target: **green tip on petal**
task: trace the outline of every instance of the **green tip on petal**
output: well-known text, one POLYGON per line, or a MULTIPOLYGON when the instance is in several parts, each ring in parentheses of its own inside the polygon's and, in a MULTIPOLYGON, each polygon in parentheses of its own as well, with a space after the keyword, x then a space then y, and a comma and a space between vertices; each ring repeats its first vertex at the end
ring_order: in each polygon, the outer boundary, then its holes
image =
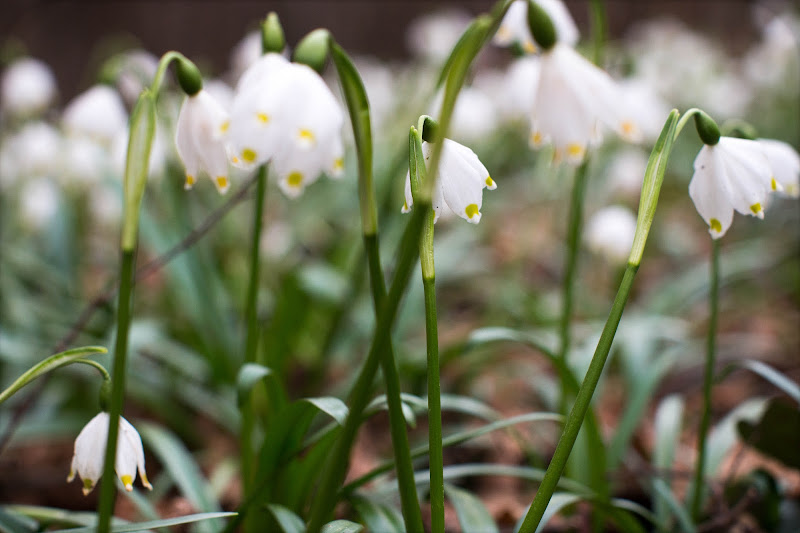
POLYGON ((720 130, 716 123, 709 115, 702 111, 698 111, 694 116, 695 124, 697 132, 704 144, 713 146, 719 142, 720 136, 720 130))
POLYGON ((319 73, 323 71, 330 49, 330 34, 328 30, 324 29, 316 29, 309 33, 299 42, 294 51, 292 60, 297 63, 301 63, 307 65, 319 73))
POLYGON ((551 49, 557 43, 557 33, 554 25, 550 17, 544 9, 533 0, 528 0, 528 23, 531 33, 538 44, 545 50, 551 49))
POLYGON ((286 45, 285 36, 277 14, 271 11, 261 25, 262 49, 263 53, 278 53, 282 52, 286 45))
POLYGON ((202 76, 199 70, 194 63, 184 57, 179 57, 176 61, 176 73, 179 84, 184 93, 190 96, 194 96, 202 89, 203 85, 202 76))

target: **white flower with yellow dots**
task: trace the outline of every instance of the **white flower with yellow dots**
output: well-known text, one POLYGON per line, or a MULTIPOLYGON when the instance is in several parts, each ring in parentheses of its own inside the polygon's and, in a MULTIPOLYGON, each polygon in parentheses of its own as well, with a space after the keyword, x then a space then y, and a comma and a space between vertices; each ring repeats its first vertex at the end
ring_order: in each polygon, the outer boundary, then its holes
POLYGON ((186 97, 180 111, 176 127, 176 145, 178 154, 186 169, 185 189, 191 189, 196 182, 199 172, 203 171, 213 180, 221 195, 229 189, 227 154, 223 137, 224 129, 227 122, 227 114, 218 102, 205 90, 201 90, 194 95, 186 97))
POLYGON ((709 226, 709 232, 714 239, 722 237, 731 225, 734 211, 763 219, 765 202, 770 191, 777 187, 770 164, 760 143, 756 141, 729 137, 720 137, 718 143, 711 145, 704 145, 694 161, 694 173, 689 186, 689 194, 698 212, 709 226))
POLYGON ((800 155, 792 146, 785 142, 771 139, 756 139, 763 150, 769 162, 773 172, 770 187, 772 191, 782 192, 786 195, 796 198, 800 195, 800 155))
MULTIPOLYGON (((493 43, 499 46, 509 46, 515 43, 519 43, 523 50, 529 54, 536 53, 539 49, 529 28, 527 12, 527 0, 517 0, 512 3, 502 21, 493 39, 493 43)), ((573 46, 578 42, 579 35, 576 25, 565 5, 561 0, 534 0, 549 16, 555 28, 558 40, 568 45, 573 46)))
POLYGON ((601 139, 600 125, 604 125, 616 132, 625 140, 636 142, 640 140, 641 134, 626 105, 620 89, 608 74, 591 63, 568 45, 559 42, 542 54, 539 80, 533 104, 530 144, 535 148, 551 143, 555 149, 555 161, 559 163, 563 159, 572 164, 580 164, 583 160, 587 147, 601 139))
MULTIPOLYGON (((100 412, 82 429, 75 442, 73 458, 67 482, 73 481, 77 473, 83 482, 83 495, 88 495, 93 489, 103 472, 106 445, 109 423, 109 414, 105 412, 100 412)), ((115 470, 127 492, 132 490, 137 471, 144 486, 152 491, 152 487, 146 477, 144 452, 140 436, 134 427, 125 418, 119 417, 119 430, 115 463, 115 470)))
POLYGON ((337 100, 319 75, 308 66, 290 62, 277 53, 267 53, 242 75, 235 93, 227 135, 231 160, 237 166, 247 170, 271 160, 282 191, 289 197, 297 197, 324 172, 331 177, 340 177, 343 171, 343 147, 341 131, 344 120, 344 114, 337 100))
MULTIPOLYGON (((482 193, 484 188, 495 190, 497 186, 490 176, 488 171, 471 149, 449 139, 444 139, 436 183, 433 192, 431 205, 435 213, 434 223, 442 213, 451 211, 471 223, 477 224, 481 219, 482 193)), ((413 204, 410 180, 410 175, 407 175, 405 185, 405 202, 402 209, 402 213, 409 213, 413 204)), ((430 143, 423 142, 422 147, 424 157, 427 165, 433 148, 430 143)))

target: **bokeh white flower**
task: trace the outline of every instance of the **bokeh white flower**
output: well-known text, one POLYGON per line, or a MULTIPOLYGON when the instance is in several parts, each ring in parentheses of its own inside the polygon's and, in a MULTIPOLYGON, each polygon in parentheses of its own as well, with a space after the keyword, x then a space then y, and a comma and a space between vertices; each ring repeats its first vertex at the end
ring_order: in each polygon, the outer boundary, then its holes
MULTIPOLYGON (((444 139, 440 159, 438 174, 432 195, 431 204, 435 213, 434 222, 443 214, 452 212, 471 223, 476 224, 481 221, 481 213, 483 189, 495 190, 497 186, 488 171, 471 149, 450 139, 444 139)), ((403 214, 410 212, 413 202, 410 179, 410 174, 407 174, 405 184, 405 202, 402 209, 403 214)), ((426 166, 431 156, 433 145, 423 141, 422 148, 426 166)))
POLYGON ((23 225, 29 229, 37 231, 45 230, 52 222, 60 207, 62 200, 62 195, 58 184, 48 177, 35 177, 25 181, 19 192, 19 203, 20 215, 23 225))
POLYGON ((220 193, 224 194, 229 188, 227 153, 223 137, 228 125, 228 115, 216 100, 204 89, 192 96, 186 96, 180 110, 176 127, 176 145, 179 156, 185 167, 185 189, 191 189, 196 182, 200 172, 206 173, 212 180, 220 193))
MULTIPOLYGON (((523 50, 530 54, 537 52, 539 47, 529 29, 527 10, 527 0, 516 0, 511 4, 498 29, 493 39, 493 43, 500 46, 507 46, 518 43, 523 50)), ((558 41, 574 47, 579 38, 579 33, 576 25, 567 8, 561 0, 534 0, 549 16, 555 28, 558 41)))
MULTIPOLYGON (((452 114, 450 126, 451 136, 456 139, 466 141, 474 141, 484 138, 489 135, 496 129, 498 122, 498 112, 492 99, 477 87, 464 87, 459 93, 452 114)), ((440 112, 444 93, 440 91, 434 100, 429 111, 429 115, 438 116, 440 112)))
MULTIPOLYGON (((110 418, 108 412, 101 412, 86 424, 76 439, 70 471, 67 481, 71 482, 78 474, 82 481, 84 495, 88 495, 93 489, 103 472, 103 466, 110 418)), ((124 417, 119 417, 119 430, 115 462, 115 469, 118 477, 127 491, 132 491, 137 472, 144 486, 152 491, 152 487, 147 479, 145 471, 145 456, 140 436, 134 427, 124 417)))
POLYGON ((414 20, 409 27, 406 38, 409 49, 417 57, 432 63, 437 63, 446 59, 454 46, 471 22, 472 18, 468 12, 456 9, 449 9, 425 15, 414 20))
POLYGON ((117 91, 107 85, 96 85, 74 98, 66 107, 63 113, 62 122, 66 131, 71 134, 87 136, 101 142, 110 144, 116 135, 127 127, 128 116, 121 97, 117 91))
POLYGON ((0 92, 0 108, 6 113, 17 116, 27 116, 39 113, 53 103, 57 96, 57 87, 55 77, 52 71, 46 64, 39 60, 31 58, 23 58, 15 61, 4 70, 0 92))
POLYGON ((616 205, 603 208, 592 215, 587 222, 585 233, 586 243, 591 250, 604 257, 611 263, 624 263, 629 256, 636 231, 636 217, 631 210, 622 206, 616 205))

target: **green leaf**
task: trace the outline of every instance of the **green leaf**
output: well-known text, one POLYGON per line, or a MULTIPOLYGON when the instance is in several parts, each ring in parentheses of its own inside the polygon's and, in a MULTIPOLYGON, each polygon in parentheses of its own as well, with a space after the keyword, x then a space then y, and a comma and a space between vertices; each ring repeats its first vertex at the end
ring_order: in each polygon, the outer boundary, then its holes
POLYGON ((652 484, 653 492, 658 497, 658 501, 664 502, 672 512, 676 518, 680 529, 685 533, 695 533, 696 529, 690 516, 687 509, 676 499, 669 486, 661 479, 655 479, 652 484))
POLYGON ((374 501, 364 496, 358 495, 351 499, 352 504, 365 523, 368 531, 387 533, 404 533, 406 530, 402 516, 399 511, 392 506, 374 501))
POLYGON ((464 533, 495 533, 500 531, 488 511, 479 498, 465 490, 449 484, 445 484, 445 493, 455 509, 460 524, 464 533))
POLYGON ((37 378, 53 370, 73 363, 87 355, 102 353, 107 353, 107 348, 99 346, 86 346, 72 349, 52 355, 29 369, 24 373, 0 394, 0 405, 19 390, 37 378))
POLYGON ((764 454, 777 460, 789 467, 800 470, 800 420, 800 410, 794 405, 777 398, 769 402, 766 410, 758 421, 754 423, 742 420, 737 423, 737 431, 744 441, 764 454))
MULTIPOLYGON (((125 533, 173 526, 191 523, 202 522, 207 520, 223 518, 235 516, 238 513, 230 512, 214 512, 212 513, 202 513, 182 516, 174 518, 157 520, 113 526, 110 531, 113 533, 125 533)), ((96 526, 57 530, 55 533, 92 533, 96 531, 96 526)))
POLYGON ((7 510, 0 508, 0 532, 5 533, 32 533, 38 531, 39 527, 35 520, 23 515, 19 515, 7 511, 7 510))
POLYGON ((262 365, 254 363, 245 363, 238 372, 236 383, 238 404, 240 407, 245 404, 254 386, 261 380, 274 375, 271 369, 262 365))
POLYGON ((360 532, 365 528, 361 525, 347 520, 336 520, 324 525, 321 530, 321 533, 358 533, 360 532))
POLYGON ((549 358, 554 360, 556 347, 557 339, 554 335, 549 335, 539 332, 526 332, 504 327, 487 327, 477 329, 471 332, 463 346, 464 351, 474 349, 489 343, 502 342, 512 342, 525 344, 541 352, 549 358))
POLYGON ((303 520, 295 513, 283 506, 276 504, 267 504, 267 508, 272 514, 284 533, 304 533, 306 528, 303 520))
MULTIPOLYGON (((652 462, 656 471, 667 471, 672 468, 680 436, 683 417, 684 403, 681 397, 677 395, 670 395, 663 399, 656 410, 654 427, 655 437, 655 442, 652 462)), ((660 492, 654 490, 654 510, 657 517, 656 521, 662 528, 667 529, 671 509, 674 503, 664 498, 660 492)), ((652 483, 666 485, 662 479, 655 478, 652 483)), ((670 498, 674 498, 667 487, 670 498)))
MULTIPOLYGON (((187 498, 194 508, 207 513, 219 512, 221 508, 199 467, 190 453, 179 439, 167 429, 151 424, 141 424, 139 431, 142 438, 150 449, 156 454, 160 461, 183 495, 187 498)), ((198 527, 200 531, 211 533, 219 529, 219 523, 206 522, 206 517, 198 527)))
MULTIPOLYGON (((552 517, 560 512, 567 507, 582 500, 582 496, 571 493, 554 493, 551 498, 545 510, 541 520, 535 532, 536 533, 540 533, 552 517)), ((523 516, 515 527, 514 531, 517 532, 521 526, 524 516, 523 516)))
POLYGON ((132 251, 136 246, 141 202, 144 192, 149 172, 150 155, 155 133, 156 124, 155 95, 146 88, 141 94, 131 114, 129 142, 128 143, 123 183, 124 191, 124 202, 121 246, 123 251, 132 251))
POLYGON ((344 425, 346 419, 348 414, 348 409, 342 400, 334 397, 320 397, 318 398, 305 398, 298 401, 303 402, 307 402, 315 407, 320 411, 332 417, 340 426, 344 425))
POLYGON ((800 386, 788 378, 776 369, 760 361, 752 360, 745 360, 735 363, 735 365, 757 374, 771 383, 776 387, 781 390, 789 396, 800 406, 800 386))

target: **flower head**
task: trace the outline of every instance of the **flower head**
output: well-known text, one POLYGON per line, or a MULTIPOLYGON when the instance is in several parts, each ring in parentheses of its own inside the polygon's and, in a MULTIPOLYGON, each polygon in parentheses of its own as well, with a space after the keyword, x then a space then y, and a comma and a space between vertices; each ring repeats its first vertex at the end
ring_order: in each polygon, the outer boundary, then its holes
POLYGON ((44 63, 38 60, 30 58, 24 58, 14 62, 4 72, 0 89, 0 102, 2 109, 14 115, 23 116, 37 113, 43 110, 53 102, 57 95, 57 90, 55 78, 50 68, 44 63))
POLYGON ((769 139, 756 139, 763 150, 769 162, 773 172, 770 188, 773 191, 780 191, 787 195, 795 198, 800 196, 800 156, 796 150, 790 145, 781 141, 769 139))
POLYGON ((176 127, 176 147, 186 169, 185 189, 190 189, 194 184, 200 171, 205 172, 214 182, 220 193, 225 193, 229 187, 227 157, 223 136, 227 121, 227 114, 217 101, 205 90, 201 90, 192 96, 187 96, 182 105, 176 127))
POLYGON ((569 163, 578 164, 582 161, 589 144, 600 140, 601 134, 599 127, 602 124, 615 131, 626 140, 639 141, 640 132, 632 118, 618 87, 609 75, 591 63, 567 45, 557 42, 553 47, 542 54, 540 76, 533 105, 532 128, 530 143, 534 148, 551 142, 555 148, 555 161, 566 159, 569 163))
MULTIPOLYGON (((82 430, 75 441, 74 452, 68 482, 72 481, 77 473, 82 479, 84 495, 88 495, 102 475, 109 422, 109 413, 100 411, 82 430)), ((115 469, 117 474, 127 491, 132 491, 137 469, 143 485, 148 489, 153 490, 145 475, 145 461, 143 448, 140 436, 134 427, 125 418, 119 417, 119 433, 116 452, 115 469)))
POLYGON ((590 249, 615 263, 623 263, 629 257, 636 230, 636 217, 628 208, 621 206, 611 206, 602 209, 595 213, 587 222, 586 235, 586 241, 590 249))
POLYGON ((340 177, 343 171, 343 145, 341 135, 344 115, 335 97, 319 75, 308 66, 290 62, 277 53, 267 53, 244 73, 237 86, 232 106, 230 124, 227 133, 232 163, 246 170, 271 160, 282 191, 289 197, 296 197, 323 172, 332 177, 340 177))
POLYGON ((740 213, 763 218, 765 201, 775 182, 770 164, 760 142, 730 137, 720 137, 716 144, 703 146, 694 162, 694 174, 689 186, 689 193, 699 213, 709 226, 709 232, 716 240, 724 235, 732 223, 734 209, 740 213))
POLYGON ((66 130, 74 134, 86 136, 105 143, 110 143, 119 132, 126 129, 128 118, 123 102, 118 92, 106 85, 96 85, 79 95, 68 104, 64 111, 62 120, 66 130))
MULTIPOLYGON (((432 202, 435 222, 443 212, 451 211, 471 223, 477 224, 481 220, 482 192, 485 187, 493 191, 497 186, 475 153, 469 148, 449 139, 444 139, 436 183, 433 191, 432 202)), ((405 203, 402 209, 403 214, 409 212, 413 205, 410 178, 407 174, 405 185, 405 203)), ((428 163, 432 150, 432 144, 423 141, 422 146, 424 158, 428 163)))
MULTIPOLYGON (((501 46, 508 46, 514 43, 518 43, 526 53, 535 53, 538 49, 537 44, 529 28, 527 9, 528 11, 527 0, 517 0, 510 5, 493 39, 494 44, 501 46)), ((553 22, 559 41, 571 46, 577 43, 579 35, 576 25, 565 5, 561 0, 534 0, 547 14, 553 22)))

